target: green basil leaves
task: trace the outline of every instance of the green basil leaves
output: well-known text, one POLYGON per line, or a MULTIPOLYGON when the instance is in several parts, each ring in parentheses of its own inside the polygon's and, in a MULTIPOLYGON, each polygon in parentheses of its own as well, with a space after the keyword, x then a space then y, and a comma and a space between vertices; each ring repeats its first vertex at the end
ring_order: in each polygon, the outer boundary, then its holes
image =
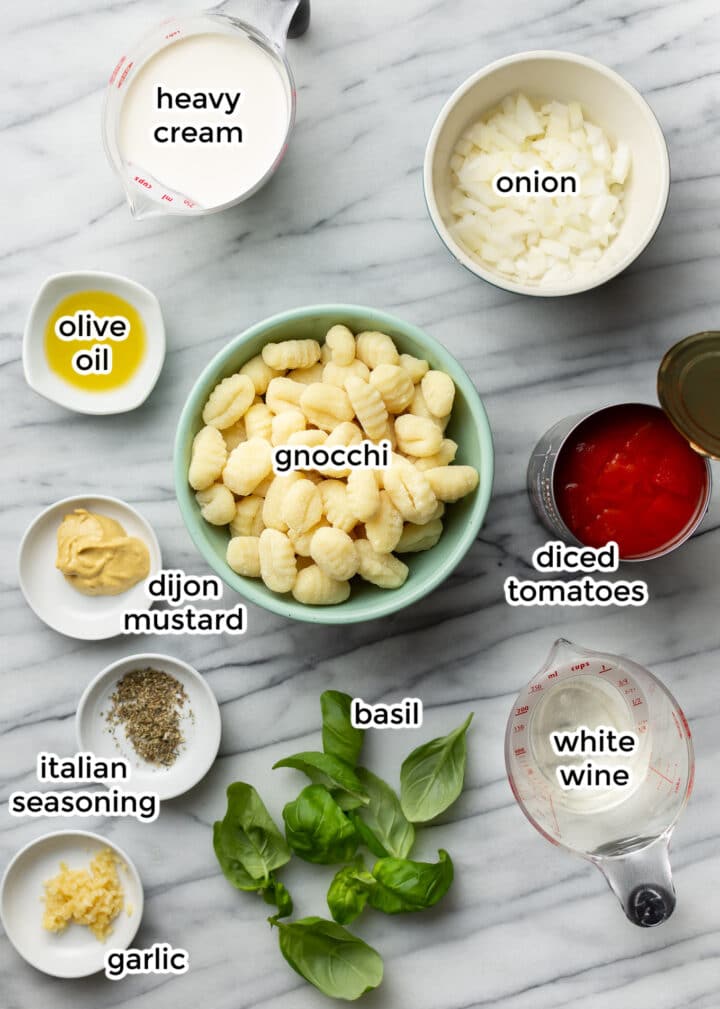
POLYGON ((325 753, 336 757, 353 769, 356 765, 360 756, 365 733, 363 729, 353 727, 351 723, 351 709, 352 699, 346 694, 336 691, 326 691, 321 695, 322 729, 323 749, 325 753))
POLYGON ((416 837, 415 825, 428 822, 447 809, 462 792, 466 762, 466 735, 473 714, 455 731, 416 748, 402 763, 400 796, 381 778, 359 765, 365 732, 351 725, 352 698, 337 691, 326 691, 321 698, 323 751, 305 751, 276 762, 274 768, 287 767, 302 771, 313 782, 283 808, 284 838, 253 787, 241 781, 229 786, 226 816, 214 824, 213 846, 225 877, 238 890, 256 892, 278 910, 268 921, 278 929, 280 951, 292 968, 327 997, 353 1001, 382 982, 384 965, 378 952, 345 928, 368 908, 390 915, 418 912, 434 907, 449 890, 455 873, 449 853, 440 849, 437 863, 409 859, 416 837), (333 920, 311 917, 283 922, 293 911, 292 898, 275 873, 291 859, 291 852, 310 863, 340 866, 329 886, 327 901, 333 920), (362 845, 377 858, 371 870, 367 869, 358 850, 362 845))
POLYGON ((215 822, 213 830, 213 844, 215 853, 222 870, 229 882, 239 890, 260 892, 266 901, 278 907, 279 916, 292 914, 292 900, 286 888, 275 878, 274 871, 287 863, 291 857, 290 849, 254 788, 244 782, 236 782, 227 789, 228 804, 224 820, 215 822))
POLYGON ((318 917, 309 917, 285 924, 274 918, 269 919, 271 925, 276 925, 279 931, 279 945, 282 954, 291 967, 328 997, 352 1001, 366 992, 379 986, 383 977, 383 963, 381 957, 373 948, 338 924, 318 917))
POLYGON ((448 808, 459 796, 463 786, 466 762, 466 734, 473 717, 472 713, 461 726, 446 736, 435 739, 414 750, 403 763, 401 769, 401 803, 403 811, 408 820, 414 823, 424 823, 433 819, 448 808))
POLYGON ((349 861, 357 851, 358 837, 354 826, 323 785, 308 785, 295 801, 287 804, 283 810, 287 841, 294 852, 307 861, 320 864, 331 864, 349 861))

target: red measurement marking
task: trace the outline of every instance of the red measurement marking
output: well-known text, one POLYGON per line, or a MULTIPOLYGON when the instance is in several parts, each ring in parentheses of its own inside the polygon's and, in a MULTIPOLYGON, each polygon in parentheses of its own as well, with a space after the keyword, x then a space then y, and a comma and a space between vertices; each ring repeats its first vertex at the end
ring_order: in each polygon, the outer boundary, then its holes
POLYGON ((119 80, 117 86, 119 90, 122 87, 128 76, 134 64, 130 61, 125 68, 119 80))
POLYGON ((529 709, 529 706, 525 706, 519 707, 515 709, 515 714, 516 716, 523 715, 527 713, 529 709))
POLYGON ((173 198, 170 194, 164 193, 161 198, 163 201, 172 202, 173 202, 173 198))
POLYGON ((599 671, 599 673, 604 673, 612 671, 612 667, 604 666, 604 662, 602 667, 599 671))
POLYGON ((179 36, 182 32, 178 29, 175 30, 165 35, 165 39, 170 39, 174 37, 179 36))
POLYGON ((526 751, 525 747, 520 747, 514 750, 514 754, 518 757, 525 755, 526 751))
POLYGON ((523 731, 525 728, 524 722, 519 724, 515 725, 512 732, 517 733, 523 731))
POLYGON ((662 773, 656 768, 651 765, 649 769, 659 775, 663 779, 671 785, 671 786, 675 784, 672 780, 662 773))
POLYGON ((152 184, 143 178, 135 176, 134 181, 139 185, 147 189, 153 189, 152 184))
POLYGON ((553 679, 558 677, 558 672, 557 670, 548 674, 547 678, 549 679, 553 679))
POLYGON ((618 686, 621 687, 626 686, 629 682, 628 678, 624 678, 619 680, 618 681, 618 686))
POLYGON ((591 664, 587 661, 585 662, 579 663, 571 667, 571 671, 578 671, 589 666, 591 664))
POLYGON ((114 82, 119 72, 121 67, 126 60, 126 56, 122 56, 116 65, 113 71, 109 80, 109 83, 111 86, 114 82))
POLYGON ((532 693, 536 693, 542 691, 543 687, 542 684, 533 684, 530 689, 531 694, 532 693))
POLYGON ((641 697, 637 697, 632 699, 632 706, 636 707, 641 705, 643 704, 643 700, 641 697))

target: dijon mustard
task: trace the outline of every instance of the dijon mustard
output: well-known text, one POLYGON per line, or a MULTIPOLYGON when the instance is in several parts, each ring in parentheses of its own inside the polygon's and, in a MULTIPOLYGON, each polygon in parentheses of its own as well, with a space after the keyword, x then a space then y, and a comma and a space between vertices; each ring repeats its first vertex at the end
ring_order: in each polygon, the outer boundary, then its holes
POLYGON ((117 595, 125 592, 147 577, 150 571, 150 555, 146 544, 136 537, 128 536, 122 524, 107 516, 89 512, 84 509, 77 509, 64 517, 57 534, 58 551, 56 565, 75 590, 86 595, 117 595))

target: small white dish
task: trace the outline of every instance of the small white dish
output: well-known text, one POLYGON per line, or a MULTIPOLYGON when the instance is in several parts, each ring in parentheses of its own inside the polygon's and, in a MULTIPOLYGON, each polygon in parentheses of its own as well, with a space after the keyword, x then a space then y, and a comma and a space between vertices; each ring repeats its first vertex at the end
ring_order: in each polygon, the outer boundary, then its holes
POLYGON ((67 409, 80 413, 94 415, 106 415, 127 412, 139 407, 148 397, 155 385, 162 369, 166 351, 165 328, 159 302, 153 293, 136 282, 115 274, 94 271, 52 275, 43 285, 32 306, 25 327, 23 343, 23 367, 27 383, 37 393, 67 409), (144 357, 133 376, 120 388, 99 392, 85 391, 69 383, 50 369, 45 353, 45 328, 48 319, 60 301, 74 293, 99 289, 114 294, 130 303, 140 314, 145 324, 146 336, 146 348, 144 357))
POLYGON ((144 902, 143 886, 136 868, 126 854, 112 842, 97 834, 81 831, 63 831, 48 834, 31 842, 18 852, 8 866, 0 885, 0 919, 9 940, 19 954, 36 969, 58 978, 77 978, 92 975, 104 969, 104 958, 107 950, 128 948, 135 937, 142 918, 144 902), (104 943, 98 940, 87 927, 71 923, 63 933, 51 933, 42 927, 44 883, 59 874, 61 861, 73 869, 87 867, 94 856, 109 847, 120 860, 118 871, 125 898, 125 906, 114 921, 112 933, 104 943))
POLYGON ((515 293, 547 297, 568 295, 595 288, 623 271, 639 256, 655 234, 667 205, 670 180, 669 157, 663 133, 649 105, 638 91, 613 70, 597 62, 574 53, 550 50, 523 52, 495 61, 468 78, 449 98, 438 117, 431 132, 424 159, 424 189, 428 209, 436 231, 453 256, 472 273, 498 287, 515 293), (462 248, 449 229, 455 218, 450 210, 451 182, 450 160, 460 135, 508 95, 520 91, 529 96, 566 102, 579 101, 591 121, 603 129, 613 142, 626 141, 632 153, 631 173, 625 188, 625 219, 596 270, 560 283, 519 283, 492 270, 462 248))
POLYGON ((221 736, 221 720, 218 702, 204 677, 191 666, 171 656, 160 654, 144 653, 127 657, 112 664, 98 674, 85 690, 79 702, 76 718, 76 730, 79 749, 107 759, 123 757, 129 761, 131 769, 130 781, 118 783, 123 790, 156 792, 161 800, 175 798, 195 786, 210 769, 218 753, 221 736), (150 667, 169 673, 183 685, 189 699, 182 717, 181 726, 185 742, 174 764, 169 767, 153 766, 138 756, 120 724, 110 732, 105 716, 111 707, 111 697, 118 683, 127 672, 150 667))
POLYGON ((116 596, 85 596, 73 588, 55 566, 57 551, 57 531, 66 515, 79 508, 105 515, 119 522, 129 535, 141 539, 147 546, 150 553, 150 578, 158 574, 162 566, 160 547, 152 526, 133 507, 118 499, 106 496, 84 496, 64 499, 52 505, 35 518, 24 534, 20 547, 18 565, 20 586, 27 602, 39 618, 56 631, 78 640, 102 640, 121 634, 124 629, 124 613, 131 609, 148 610, 153 603, 145 594, 143 581, 126 592, 116 596))

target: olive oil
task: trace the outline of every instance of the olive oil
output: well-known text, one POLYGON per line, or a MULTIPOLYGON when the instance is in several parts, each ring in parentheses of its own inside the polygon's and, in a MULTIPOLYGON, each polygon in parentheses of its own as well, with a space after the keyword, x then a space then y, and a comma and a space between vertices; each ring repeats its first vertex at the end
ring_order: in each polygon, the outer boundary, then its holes
POLYGON ((134 377, 143 360, 146 350, 146 334, 144 321, 136 308, 123 298, 103 290, 89 290, 75 293, 64 298, 56 305, 47 322, 45 330, 45 353, 50 369, 66 382, 85 391, 101 393, 122 387, 134 377))

